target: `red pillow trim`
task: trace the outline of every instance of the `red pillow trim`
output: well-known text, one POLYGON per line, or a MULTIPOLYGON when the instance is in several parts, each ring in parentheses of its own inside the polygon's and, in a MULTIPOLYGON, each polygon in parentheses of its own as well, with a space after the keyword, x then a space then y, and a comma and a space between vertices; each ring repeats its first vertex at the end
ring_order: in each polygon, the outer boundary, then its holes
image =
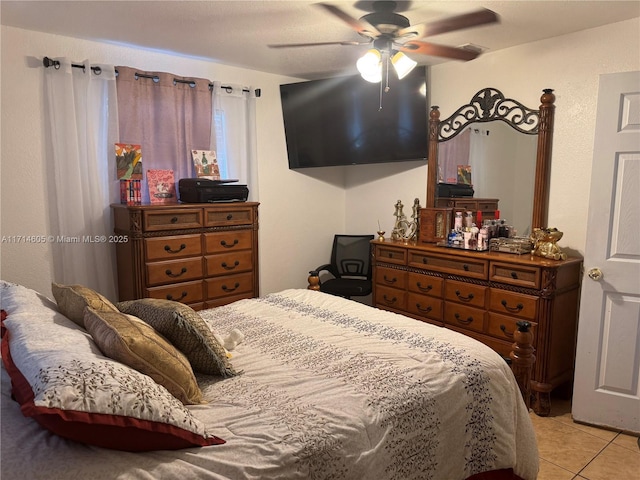
POLYGON ((111 449, 135 452, 158 450, 174 450, 186 448, 224 444, 226 440, 213 436, 207 438, 172 425, 124 416, 68 410, 38 406, 34 405, 34 394, 31 386, 12 360, 9 347, 9 332, 7 331, 2 339, 1 349, 3 362, 12 382, 12 394, 21 406, 22 413, 27 417, 31 417, 47 430, 62 437, 78 442, 111 449))

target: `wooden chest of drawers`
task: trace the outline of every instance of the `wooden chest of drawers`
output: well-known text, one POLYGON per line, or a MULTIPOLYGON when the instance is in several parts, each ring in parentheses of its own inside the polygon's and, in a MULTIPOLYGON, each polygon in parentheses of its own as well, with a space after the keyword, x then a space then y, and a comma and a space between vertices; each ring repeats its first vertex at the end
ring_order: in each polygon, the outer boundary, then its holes
POLYGON ((549 392, 562 385, 570 387, 573 376, 580 284, 582 272, 582 260, 578 258, 556 261, 531 256, 492 252, 471 252, 422 244, 375 240, 373 252, 374 303, 376 307, 398 312, 411 317, 460 332, 479 340, 506 357, 512 349, 514 331, 518 320, 526 320, 531 323, 536 357, 532 378, 533 408, 538 415, 548 415, 550 410, 549 392))
POLYGON ((112 205, 115 233, 126 237, 129 241, 117 244, 118 291, 120 301, 147 297, 162 298, 179 301, 198 309, 222 305, 236 300, 258 296, 258 202, 240 203, 152 205, 112 205))

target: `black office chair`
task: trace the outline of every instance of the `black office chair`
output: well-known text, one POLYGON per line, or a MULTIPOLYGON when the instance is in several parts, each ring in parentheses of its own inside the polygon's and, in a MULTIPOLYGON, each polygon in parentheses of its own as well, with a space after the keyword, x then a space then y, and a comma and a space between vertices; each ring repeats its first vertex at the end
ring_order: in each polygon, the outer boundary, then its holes
POLYGON ((333 277, 320 282, 320 291, 347 298, 354 296, 366 296, 372 292, 371 241, 375 237, 372 235, 335 235, 331 255, 331 263, 320 266, 312 272, 317 272, 316 276, 325 271, 329 272, 333 277))

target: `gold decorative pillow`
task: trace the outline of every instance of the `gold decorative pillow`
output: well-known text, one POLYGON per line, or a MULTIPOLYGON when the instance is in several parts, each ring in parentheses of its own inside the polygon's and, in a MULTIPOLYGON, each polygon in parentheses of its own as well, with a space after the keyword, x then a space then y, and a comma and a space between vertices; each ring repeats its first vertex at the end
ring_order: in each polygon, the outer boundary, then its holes
POLYGON ((87 306, 99 311, 118 311, 115 305, 102 295, 87 287, 80 285, 65 285, 52 283, 52 292, 58 306, 58 311, 80 326, 84 328, 84 308, 87 306))
POLYGON ((144 298, 144 299, 120 302, 116 305, 119 310, 127 314, 134 315, 147 323, 166 338, 188 358, 194 371, 201 373, 229 377, 237 374, 230 363, 223 345, 218 342, 210 328, 198 313, 188 306, 179 302, 161 299, 144 298))
POLYGON ((198 404, 203 402, 202 394, 199 388, 189 362, 186 357, 150 326, 138 318, 116 311, 98 311, 90 307, 86 307, 84 317, 84 323, 87 329, 100 349, 106 356, 125 364, 151 377, 157 383, 163 386, 184 404, 198 404))

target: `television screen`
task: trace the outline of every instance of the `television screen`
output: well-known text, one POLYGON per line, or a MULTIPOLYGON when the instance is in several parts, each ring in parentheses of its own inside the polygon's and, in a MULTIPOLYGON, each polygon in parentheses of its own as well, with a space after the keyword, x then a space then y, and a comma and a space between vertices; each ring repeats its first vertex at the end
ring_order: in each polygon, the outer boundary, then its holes
POLYGON ((393 162, 426 159, 428 148, 428 111, 426 93, 426 67, 418 67, 400 81, 390 71, 389 90, 380 94, 380 84, 369 83, 358 76, 340 77, 281 85, 280 89, 289 164, 290 169, 313 167, 393 162))

